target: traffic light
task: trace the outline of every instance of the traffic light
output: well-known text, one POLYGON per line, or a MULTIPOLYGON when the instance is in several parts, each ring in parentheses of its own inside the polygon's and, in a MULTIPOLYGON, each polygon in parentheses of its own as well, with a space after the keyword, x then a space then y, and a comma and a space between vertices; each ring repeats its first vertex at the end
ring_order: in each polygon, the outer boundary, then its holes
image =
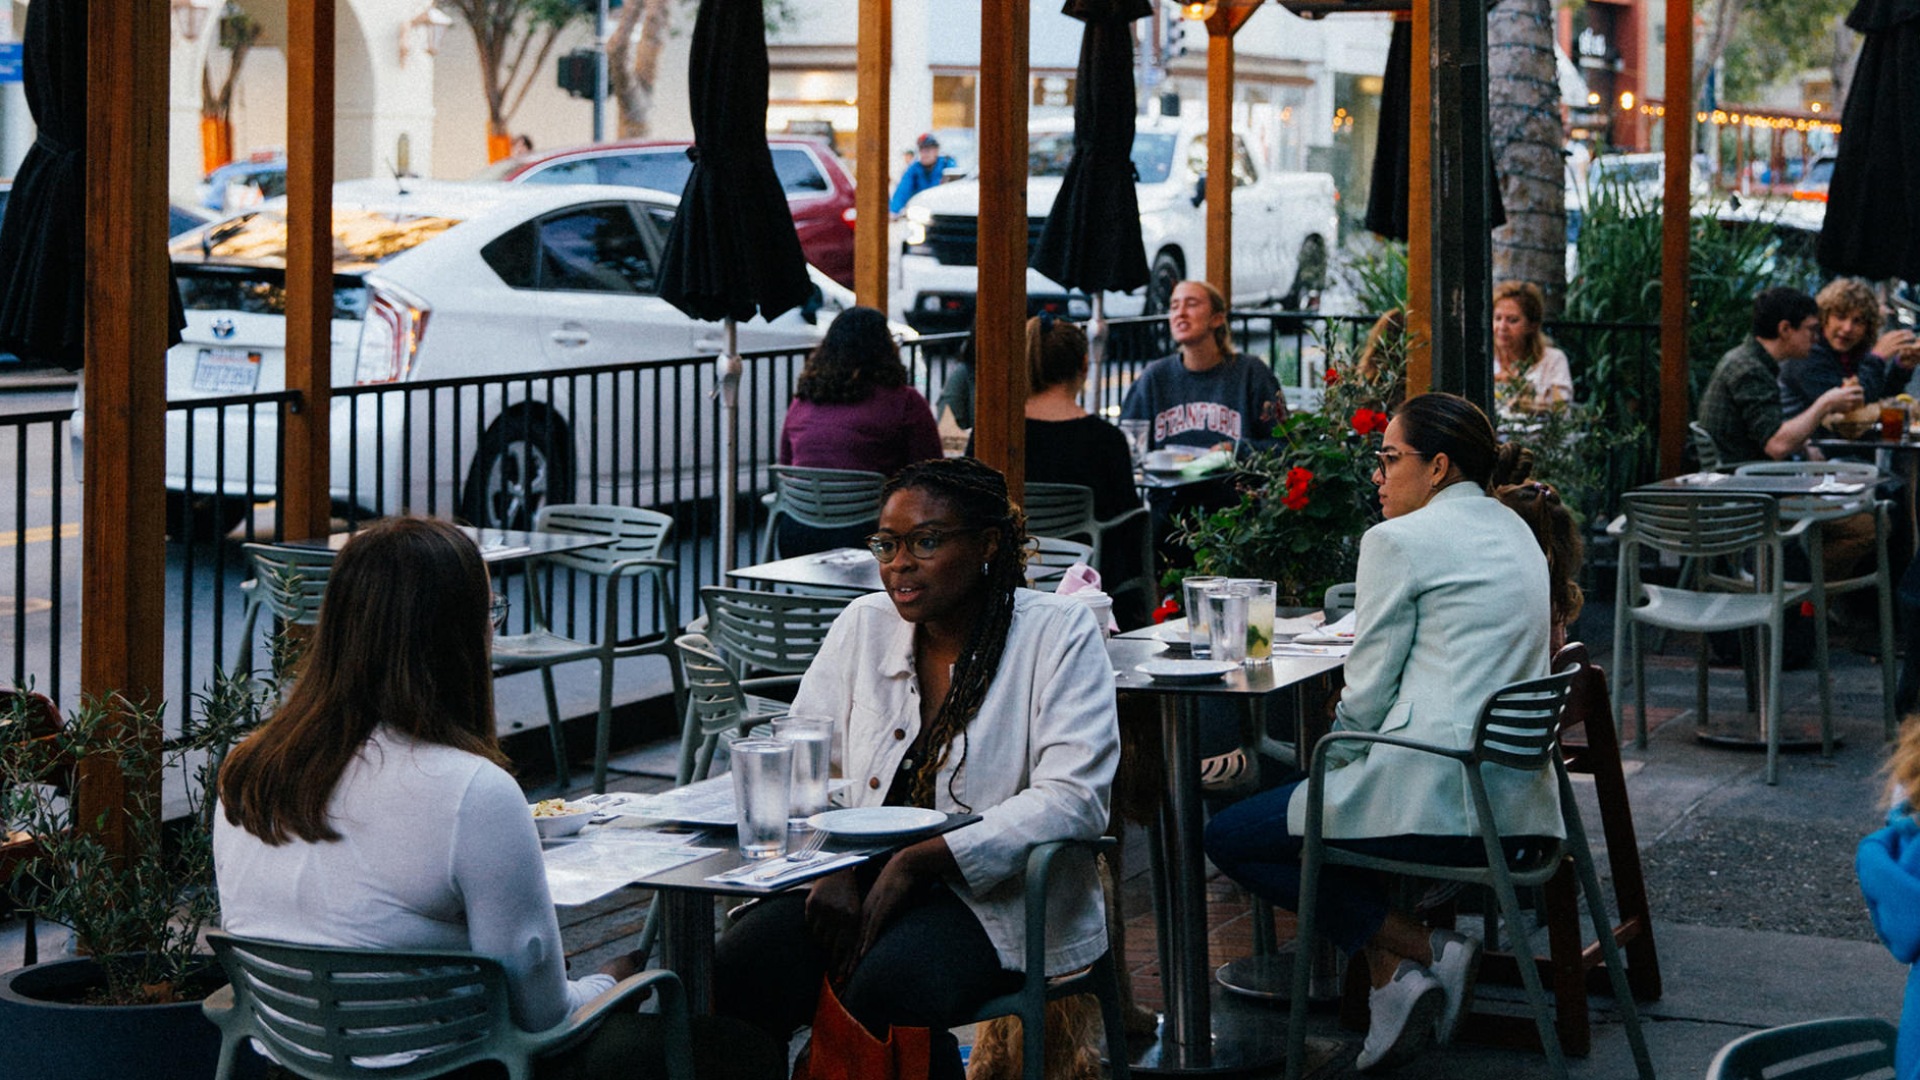
POLYGON ((596 52, 591 49, 576 49, 558 57, 557 68, 557 85, 572 97, 590 99, 595 96, 596 84, 596 52))

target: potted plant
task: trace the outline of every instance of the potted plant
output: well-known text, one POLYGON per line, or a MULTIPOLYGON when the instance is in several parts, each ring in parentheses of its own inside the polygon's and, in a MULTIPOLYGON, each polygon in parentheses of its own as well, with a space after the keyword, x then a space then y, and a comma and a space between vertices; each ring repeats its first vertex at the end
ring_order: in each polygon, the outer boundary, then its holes
MULTIPOLYGON (((200 1015, 200 1000, 226 982, 215 965, 198 951, 200 932, 219 917, 211 848, 212 782, 227 751, 262 721, 278 697, 278 680, 218 675, 177 739, 162 741, 162 711, 134 706, 118 696, 86 702, 56 733, 29 737, 45 712, 31 708, 31 695, 17 695, 11 714, 0 715, 0 794, 9 831, 32 836, 35 849, 17 867, 11 886, 39 919, 71 928, 76 956, 0 973, 0 1030, 8 1031, 7 1075, 20 1080, 42 1077, 133 1076, 152 1078, 211 1076, 217 1059, 219 1032, 200 1015), (126 802, 82 818, 76 799, 66 799, 46 778, 84 771, 102 762, 117 766, 126 782, 126 802), (164 821, 162 780, 175 771, 186 777, 187 812, 183 821, 164 821), (126 837, 125 856, 112 855, 101 834, 116 826, 126 837)), ((276 644, 276 672, 287 650, 276 644)))

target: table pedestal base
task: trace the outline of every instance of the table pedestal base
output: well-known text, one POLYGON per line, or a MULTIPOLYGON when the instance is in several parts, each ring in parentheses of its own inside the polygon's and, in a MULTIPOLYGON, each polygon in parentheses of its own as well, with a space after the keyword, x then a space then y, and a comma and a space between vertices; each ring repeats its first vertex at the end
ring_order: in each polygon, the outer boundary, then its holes
MULTIPOLYGON (((1752 716, 1735 714, 1723 718, 1713 717, 1704 724, 1696 724, 1695 735, 1700 742, 1723 746, 1765 749, 1767 745, 1766 736, 1752 716)), ((1821 745, 1820 721, 1817 717, 1807 718, 1788 718, 1782 721, 1779 746, 1784 750, 1818 749, 1821 745)), ((1833 742, 1837 748, 1843 741, 1836 730, 1833 742)))
POLYGON ((1228 1075, 1275 1069, 1285 1061, 1287 1014, 1216 988, 1211 993, 1212 1045, 1201 1047, 1181 1046, 1165 1036, 1164 1016, 1154 1041, 1143 1046, 1137 1042, 1130 1044, 1134 1051, 1130 1064, 1134 1073, 1162 1076, 1228 1075))
MULTIPOLYGON (((1270 955, 1244 957, 1222 964, 1215 972, 1216 981, 1231 993, 1256 1000, 1284 1004, 1290 1000, 1295 954, 1293 943, 1289 943, 1270 955)), ((1335 1002, 1339 999, 1342 969, 1333 950, 1329 946, 1316 958, 1309 985, 1309 1001, 1315 1003, 1335 1002)))

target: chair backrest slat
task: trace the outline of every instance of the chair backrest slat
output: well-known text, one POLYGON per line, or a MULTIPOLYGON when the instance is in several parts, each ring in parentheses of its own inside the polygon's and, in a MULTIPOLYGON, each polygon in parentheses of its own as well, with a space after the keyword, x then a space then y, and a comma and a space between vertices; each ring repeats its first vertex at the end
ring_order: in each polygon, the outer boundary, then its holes
POLYGON ((708 616, 707 637, 738 672, 762 671, 780 674, 802 674, 811 664, 833 622, 850 602, 851 598, 775 593, 711 586, 701 590, 703 606, 708 616))
POLYGON ((1033 544, 1033 550, 1028 562, 1029 568, 1067 568, 1076 563, 1093 564, 1093 548, 1088 544, 1047 536, 1032 535, 1031 539, 1033 544))
POLYGON ((1710 557, 1735 554, 1772 542, 1777 536, 1779 514, 1777 500, 1765 494, 1634 491, 1622 496, 1622 508, 1627 520, 1627 539, 1663 552, 1694 557, 1710 557))
POLYGON ((776 495, 775 510, 806 526, 823 529, 845 528, 869 522, 877 525, 885 477, 876 472, 784 466, 774 466, 770 470, 774 479, 776 495))
POLYGON ((637 558, 659 558, 672 533, 673 519, 667 514, 643 508, 592 504, 561 504, 543 507, 535 514, 534 531, 551 532, 611 538, 611 543, 556 555, 547 560, 553 564, 589 573, 604 574, 618 561, 637 558))
POLYGON ((1695 421, 1689 423, 1689 435, 1700 469, 1704 471, 1717 472, 1724 468, 1724 460, 1717 441, 1703 425, 1695 421))
POLYGON ((1893 1080, 1897 1030, 1882 1018, 1842 1017, 1795 1024, 1749 1033, 1722 1047, 1709 1066, 1706 1080, 1893 1080))
POLYGON ((252 566, 257 593, 266 609, 283 622, 299 625, 312 625, 317 621, 335 556, 332 551, 248 542, 243 548, 252 566))
POLYGON ((1511 684, 1495 692, 1483 706, 1474 731, 1473 752, 1478 761, 1528 771, 1544 770, 1551 762, 1559 725, 1577 666, 1542 678, 1511 684))
POLYGON ((1070 484, 1028 483, 1025 487, 1022 508, 1026 516, 1026 527, 1029 535, 1044 536, 1070 539, 1083 537, 1091 541, 1096 522, 1093 491, 1088 487, 1070 484))

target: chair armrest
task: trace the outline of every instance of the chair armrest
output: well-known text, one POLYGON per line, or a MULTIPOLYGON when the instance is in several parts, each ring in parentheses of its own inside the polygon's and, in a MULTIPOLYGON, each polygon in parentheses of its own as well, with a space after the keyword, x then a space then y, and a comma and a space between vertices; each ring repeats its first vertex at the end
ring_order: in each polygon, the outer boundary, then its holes
POLYGON ((1090 839, 1053 840, 1035 845, 1028 853, 1024 883, 1026 918, 1026 975, 1029 980, 1045 980, 1046 924, 1048 889, 1054 859, 1062 852, 1075 846, 1093 853, 1110 850, 1118 845, 1114 837, 1102 836, 1090 839))
POLYGON ((1148 515, 1150 511, 1144 506, 1138 506, 1105 520, 1095 520, 1093 528, 1098 532, 1104 532, 1118 526, 1135 518, 1148 515))
POLYGON ((1620 514, 1607 524, 1606 531, 1607 535, 1617 538, 1625 534, 1627 520, 1625 514, 1620 514))
POLYGON ((1805 533, 1812 525, 1816 524, 1816 519, 1802 518, 1795 521, 1790 528, 1785 529, 1779 533, 1781 539, 1795 538, 1805 533))
POLYGON ((1466 766, 1473 758, 1469 752, 1375 732, 1335 731, 1322 736, 1313 748, 1306 792, 1305 823, 1308 834, 1319 834, 1324 816, 1324 778, 1327 767, 1327 754, 1333 743, 1340 741, 1373 743, 1395 746, 1452 759, 1466 766))
POLYGON ((560 1027, 535 1036, 533 1050, 536 1055, 545 1056, 565 1050, 589 1035, 606 1015, 647 989, 657 987, 660 992, 662 1021, 666 1024, 667 1074, 673 1080, 692 1080, 686 995, 677 975, 670 970, 656 969, 636 973, 577 1008, 560 1027))
POLYGON ((208 1020, 225 1031, 229 1024, 236 1022, 240 1015, 237 1010, 234 989, 230 983, 223 986, 202 1001, 202 1013, 208 1020))

